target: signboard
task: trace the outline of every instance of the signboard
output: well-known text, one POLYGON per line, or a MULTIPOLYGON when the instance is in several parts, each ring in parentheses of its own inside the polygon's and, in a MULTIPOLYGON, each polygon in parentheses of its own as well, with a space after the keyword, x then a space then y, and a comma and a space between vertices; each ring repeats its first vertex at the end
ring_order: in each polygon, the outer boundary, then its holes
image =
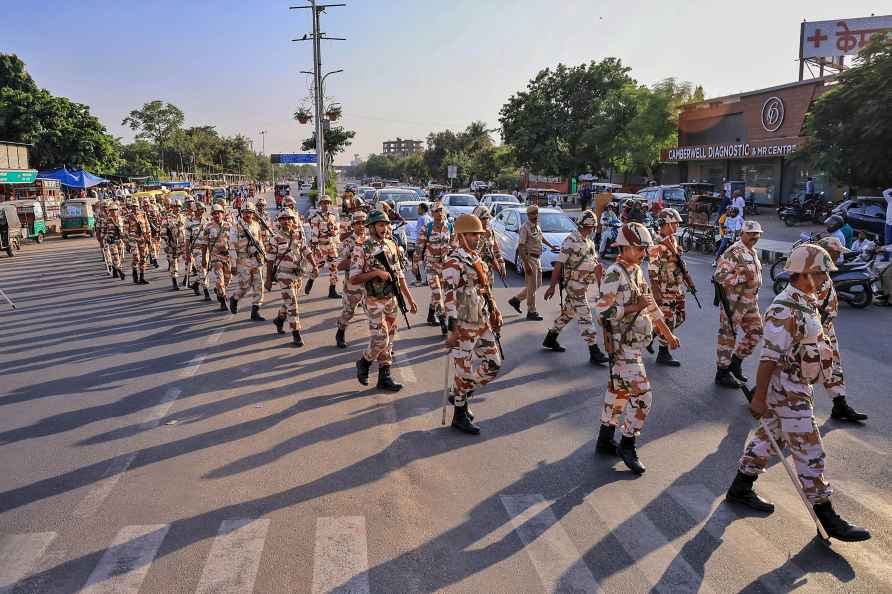
POLYGON ((33 183, 37 176, 37 170, 29 169, 24 170, 6 169, 0 169, 0 183, 33 183))
POLYGON ((447 166, 447 176, 449 179, 453 179, 457 177, 457 166, 455 165, 451 165, 447 166))
POLYGON ((800 46, 800 59, 819 58, 834 58, 847 55, 856 55, 875 34, 892 38, 892 15, 808 22, 802 23, 800 46))
POLYGON ((702 145, 680 147, 663 150, 661 157, 663 161, 694 161, 765 158, 772 158, 788 156, 797 150, 799 144, 787 142, 785 143, 741 143, 702 145))
POLYGON ((290 153, 288 154, 270 154, 271 164, 317 164, 317 153, 290 153))

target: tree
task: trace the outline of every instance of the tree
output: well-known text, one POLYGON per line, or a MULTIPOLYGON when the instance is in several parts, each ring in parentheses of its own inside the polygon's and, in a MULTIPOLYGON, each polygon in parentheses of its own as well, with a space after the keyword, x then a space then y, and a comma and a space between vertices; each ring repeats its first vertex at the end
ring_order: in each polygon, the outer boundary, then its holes
POLYGON ((462 144, 458 136, 450 130, 446 130, 441 132, 431 133, 427 136, 427 149, 424 154, 424 161, 432 178, 441 180, 445 180, 447 172, 446 167, 451 163, 446 163, 445 159, 448 152, 461 150, 462 144))
POLYGON ((860 52, 857 65, 841 73, 835 85, 815 101, 806 116, 804 125, 805 133, 810 139, 800 154, 812 158, 816 165, 837 179, 846 181, 849 185, 872 188, 884 188, 892 184, 892 120, 889 116, 892 111, 892 41, 876 37, 860 52))
POLYGON ((617 147, 617 155, 611 163, 619 172, 641 174, 654 178, 661 150, 677 144, 677 119, 674 115, 674 106, 677 98, 670 87, 658 84, 653 90, 644 86, 630 87, 627 91, 635 104, 635 112, 624 129, 617 147))
MULTIPOLYGON (((352 140, 355 136, 355 131, 349 130, 339 126, 330 126, 324 133, 324 148, 326 155, 327 163, 332 163, 336 155, 341 153, 352 144, 352 140)), ((316 133, 314 131, 311 137, 304 140, 302 146, 302 150, 314 150, 316 147, 316 133)))
POLYGON ((24 62, 15 54, 4 54, 0 53, 0 89, 9 89, 31 93, 37 93, 38 87, 26 70, 24 62))
POLYGON ((141 109, 133 110, 122 121, 122 125, 127 125, 136 132, 136 139, 150 140, 156 144, 160 153, 160 162, 163 169, 164 146, 176 133, 181 127, 184 121, 184 114, 179 108, 172 104, 163 102, 159 100, 154 100, 143 105, 141 109))
POLYGON ((135 142, 121 147, 121 151, 122 163, 117 172, 120 175, 130 177, 156 177, 162 174, 155 159, 157 152, 157 147, 153 144, 144 140, 136 140, 135 142))

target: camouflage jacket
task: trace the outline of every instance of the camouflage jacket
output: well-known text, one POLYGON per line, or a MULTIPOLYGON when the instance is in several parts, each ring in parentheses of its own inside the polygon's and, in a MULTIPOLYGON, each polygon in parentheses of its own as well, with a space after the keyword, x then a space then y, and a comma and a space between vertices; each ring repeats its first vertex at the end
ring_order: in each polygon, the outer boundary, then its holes
POLYGON ((604 274, 600 287, 600 295, 594 307, 602 321, 606 319, 611 329, 611 339, 615 348, 640 349, 651 342, 653 331, 652 320, 645 310, 638 313, 627 313, 625 309, 636 304, 640 296, 650 294, 649 289, 640 266, 628 265, 618 259, 604 274))
POLYGON ((504 260, 497 242, 495 238, 495 233, 492 229, 487 228, 480 238, 477 250, 481 258, 488 266, 493 273, 498 269, 504 269, 504 260))
POLYGON ((217 260, 228 260, 230 251, 229 244, 229 240, 231 232, 231 223, 225 220, 220 225, 212 220, 204 229, 202 233, 202 242, 208 246, 210 258, 217 260))
POLYGON ((473 266, 476 261, 483 263, 478 253, 470 253, 463 248, 456 248, 445 259, 442 273, 444 289, 444 302, 447 316, 463 323, 482 326, 489 322, 489 312, 482 294, 489 289, 488 282, 484 283, 473 266))
POLYGON ((583 237, 578 230, 566 237, 561 246, 557 261, 562 263, 562 272, 564 278, 586 284, 592 284, 596 282, 595 270, 599 264, 596 247, 593 240, 583 237))
MULTIPOLYGON (((383 252, 397 278, 397 283, 405 277, 398 256, 398 249, 395 243, 389 239, 380 240, 370 237, 361 244, 354 247, 350 266, 349 279, 376 269, 384 270, 384 266, 376 259, 376 254, 383 252)), ((387 281, 376 279, 367 281, 364 286, 368 299, 386 300, 395 297, 394 287, 387 281)))
POLYGON ((684 292, 682 285, 683 277, 676 258, 667 243, 671 242, 676 252, 681 254, 682 250, 675 237, 667 238, 657 237, 654 245, 648 249, 648 275, 652 284, 658 286, 661 293, 679 293, 684 292))
MULTIPOLYGON (((340 246, 339 259, 341 261, 348 260, 348 268, 352 260, 353 251, 357 245, 361 245, 367 241, 369 237, 367 232, 363 231, 361 235, 358 236, 352 233, 344 239, 340 246)), ((363 286, 350 283, 348 271, 346 282, 348 289, 355 290, 359 290, 363 286)))
POLYGON ((723 287, 730 302, 744 301, 749 304, 758 304, 758 293, 762 283, 762 265, 756 252, 744 245, 741 241, 737 241, 725 251, 719 260, 714 275, 715 280, 723 287))
POLYGON ((315 267, 312 250, 303 243, 299 234, 288 235, 283 231, 279 231, 272 236, 267 243, 266 260, 271 262, 276 272, 276 280, 293 280, 302 274, 311 272, 315 267))
POLYGON ((128 241, 139 242, 148 241, 150 238, 150 228, 147 220, 144 214, 138 210, 131 210, 124 221, 125 231, 128 241))
POLYGON ((777 363, 782 373, 792 382, 801 385, 811 385, 818 382, 823 376, 828 378, 832 357, 832 351, 820 320, 815 297, 808 295, 789 284, 773 301, 764 314, 764 340, 760 359, 777 363))
POLYGON ((330 210, 324 213, 320 210, 315 210, 309 215, 310 235, 310 239, 313 244, 328 243, 336 244, 339 236, 339 226, 336 215, 330 210))
POLYGON ((832 279, 828 275, 816 292, 816 301, 818 305, 818 310, 825 328, 833 325, 833 321, 837 316, 839 303, 838 296, 833 285, 832 279))
POLYGON ((102 229, 103 241, 107 244, 114 244, 125 239, 125 234, 124 223, 120 217, 113 217, 110 215, 106 215, 103 219, 102 229))
POLYGON ((161 235, 167 245, 167 249, 178 252, 181 256, 186 244, 186 219, 180 214, 175 215, 169 214, 166 218, 163 226, 161 230, 161 235))
POLYGON ((229 239, 229 255, 231 263, 240 260, 246 261, 252 266, 259 265, 265 258, 265 254, 257 249, 249 239, 247 233, 249 232, 262 251, 263 247, 261 236, 261 225, 256 221, 251 221, 250 224, 240 221, 230 226, 229 239))
POLYGON ((450 251, 458 247, 457 239, 448 222, 444 221, 441 227, 434 221, 429 223, 421 229, 417 239, 417 243, 413 257, 415 261, 419 261, 423 252, 426 263, 442 263, 450 251))

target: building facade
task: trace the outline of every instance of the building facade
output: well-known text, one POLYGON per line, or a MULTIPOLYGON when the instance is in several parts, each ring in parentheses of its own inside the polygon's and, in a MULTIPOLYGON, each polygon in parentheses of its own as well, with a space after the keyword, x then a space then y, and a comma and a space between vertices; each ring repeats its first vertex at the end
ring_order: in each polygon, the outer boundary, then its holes
POLYGON ((806 141, 802 131, 805 116, 812 102, 830 87, 833 77, 824 77, 712 99, 685 106, 680 114, 678 126, 679 146, 663 152, 663 161, 677 162, 680 181, 704 181, 714 184, 718 190, 725 181, 744 181, 747 195, 752 195, 760 205, 778 205, 792 194, 803 190, 807 177, 814 177, 817 192, 824 191, 828 197, 835 197, 843 190, 796 153, 806 141))
POLYGON ((386 155, 404 157, 416 153, 423 152, 423 141, 419 140, 403 139, 398 137, 394 140, 383 141, 383 154, 386 155))

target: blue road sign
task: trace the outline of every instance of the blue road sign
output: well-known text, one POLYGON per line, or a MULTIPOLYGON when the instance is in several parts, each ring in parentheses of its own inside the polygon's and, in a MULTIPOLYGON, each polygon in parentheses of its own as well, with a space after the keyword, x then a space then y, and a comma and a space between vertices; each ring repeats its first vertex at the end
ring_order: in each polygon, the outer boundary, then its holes
POLYGON ((289 154, 271 154, 270 156, 272 164, 315 164, 317 161, 317 153, 291 153, 289 154))

